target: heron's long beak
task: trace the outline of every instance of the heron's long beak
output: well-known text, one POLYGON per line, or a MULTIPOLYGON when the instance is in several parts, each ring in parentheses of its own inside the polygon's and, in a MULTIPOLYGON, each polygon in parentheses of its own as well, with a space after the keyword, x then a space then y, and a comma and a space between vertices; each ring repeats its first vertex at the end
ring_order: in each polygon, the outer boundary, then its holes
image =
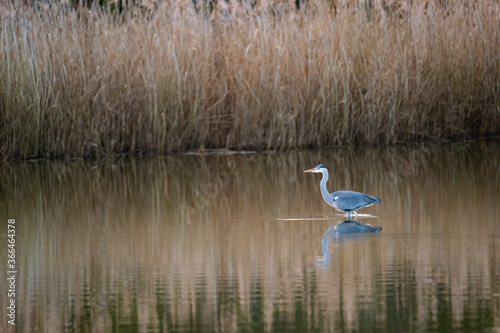
POLYGON ((315 171, 315 168, 311 168, 313 169, 310 169, 303 171, 304 173, 313 172, 315 171))

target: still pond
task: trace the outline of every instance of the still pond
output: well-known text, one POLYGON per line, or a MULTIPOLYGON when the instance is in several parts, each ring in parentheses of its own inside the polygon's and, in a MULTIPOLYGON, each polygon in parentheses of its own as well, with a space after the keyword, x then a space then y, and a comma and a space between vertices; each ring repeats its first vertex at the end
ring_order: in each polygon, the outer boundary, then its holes
POLYGON ((8 283, 0 284, 1 332, 300 332, 500 332, 500 144, 482 142, 372 148, 347 148, 279 153, 197 154, 134 159, 15 162, 0 164, 1 278, 5 282, 7 255, 7 219, 16 220, 16 327, 7 324, 8 283), (378 232, 365 235, 344 235, 334 232, 345 216, 324 203, 319 187, 321 175, 302 172, 321 163, 330 169, 329 191, 356 190, 382 199, 382 203, 360 210, 356 222, 383 228, 378 232))

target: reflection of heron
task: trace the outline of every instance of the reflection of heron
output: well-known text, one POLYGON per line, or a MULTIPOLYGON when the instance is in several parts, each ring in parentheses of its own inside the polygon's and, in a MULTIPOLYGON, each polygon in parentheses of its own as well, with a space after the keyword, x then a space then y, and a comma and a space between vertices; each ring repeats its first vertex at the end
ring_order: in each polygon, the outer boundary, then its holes
POLYGON ((330 253, 328 247, 329 243, 333 241, 337 242, 357 240, 373 235, 383 229, 380 227, 375 227, 356 221, 351 220, 347 220, 330 228, 323 234, 322 241, 322 250, 324 257, 319 260, 324 268, 328 268, 330 264, 330 253))
POLYGON ((324 165, 321 164, 312 169, 306 170, 303 172, 322 173, 323 177, 320 183, 321 192, 325 201, 331 206, 339 210, 347 212, 348 221, 349 219, 350 221, 352 213, 357 214, 356 211, 364 207, 366 207, 376 203, 380 203, 381 199, 376 198, 363 193, 351 191, 337 191, 330 194, 326 188, 326 183, 329 177, 328 171, 324 165))
POLYGON ((377 226, 379 227, 374 227, 357 221, 351 220, 348 220, 336 225, 328 230, 327 232, 329 232, 333 235, 338 239, 353 238, 357 235, 364 234, 381 231, 383 227, 377 226))

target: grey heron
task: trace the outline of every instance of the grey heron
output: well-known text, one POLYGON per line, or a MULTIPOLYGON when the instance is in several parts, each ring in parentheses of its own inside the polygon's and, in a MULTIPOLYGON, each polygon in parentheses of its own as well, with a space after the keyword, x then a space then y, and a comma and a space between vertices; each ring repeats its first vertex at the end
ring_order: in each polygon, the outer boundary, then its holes
POLYGON ((320 183, 320 187, 323 198, 328 204, 336 209, 347 212, 348 221, 350 220, 353 213, 357 215, 356 211, 360 209, 376 203, 380 203, 381 199, 376 198, 363 193, 352 191, 338 191, 331 193, 327 192, 326 186, 329 176, 327 168, 324 165, 320 164, 314 168, 305 170, 304 173, 310 172, 313 173, 322 173, 323 177, 320 183))

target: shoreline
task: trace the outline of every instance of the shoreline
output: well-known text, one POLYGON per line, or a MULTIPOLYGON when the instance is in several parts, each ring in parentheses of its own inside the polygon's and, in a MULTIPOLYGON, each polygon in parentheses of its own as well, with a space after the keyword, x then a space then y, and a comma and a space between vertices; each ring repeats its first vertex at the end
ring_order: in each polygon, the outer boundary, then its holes
POLYGON ((67 155, 45 157, 41 156, 23 157, 12 157, 8 159, 3 159, 1 163, 6 164, 21 162, 30 162, 65 161, 103 161, 108 160, 112 161, 119 160, 128 160, 153 159, 180 156, 193 156, 202 157, 243 155, 264 154, 277 154, 288 153, 296 151, 321 151, 351 149, 357 150, 372 149, 425 146, 448 145, 493 144, 500 144, 500 137, 492 137, 486 138, 465 139, 452 139, 430 140, 409 141, 386 144, 358 144, 335 146, 294 147, 283 149, 269 149, 265 150, 247 149, 238 150, 224 149, 210 149, 192 150, 169 152, 136 152, 135 154, 125 153, 116 153, 103 155, 71 156, 67 155))

